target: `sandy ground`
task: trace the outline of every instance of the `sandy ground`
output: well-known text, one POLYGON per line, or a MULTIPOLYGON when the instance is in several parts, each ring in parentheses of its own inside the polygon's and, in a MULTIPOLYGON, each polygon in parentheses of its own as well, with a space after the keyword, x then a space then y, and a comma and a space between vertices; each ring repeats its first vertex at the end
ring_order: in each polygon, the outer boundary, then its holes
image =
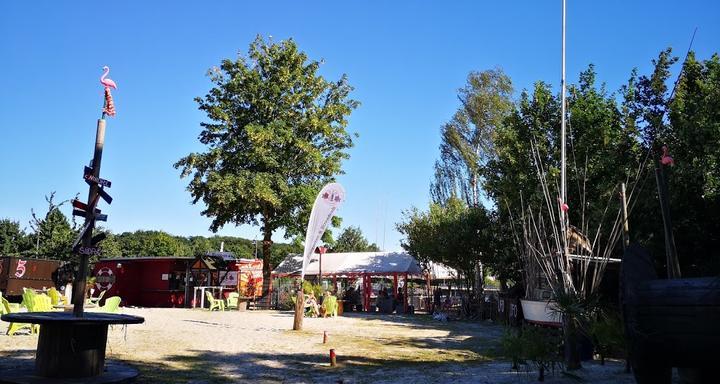
MULTIPOLYGON (((292 313, 275 311, 209 312, 204 310, 123 308, 123 313, 142 316, 146 319, 145 324, 111 328, 106 357, 131 364, 142 371, 138 383, 224 383, 228 382, 281 383, 535 383, 538 375, 525 365, 518 371, 513 371, 509 362, 499 357, 498 340, 503 331, 503 327, 481 323, 456 322, 442 323, 425 316, 365 315, 352 314, 335 318, 305 318, 302 332, 292 331, 292 313), (332 347, 337 353, 338 367, 329 367, 329 351, 332 347), (323 331, 328 333, 328 344, 323 344, 323 331)), ((1 323, 0 331, 0 378, 4 370, 11 369, 25 359, 33 359, 37 335, 5 336, 6 323, 1 323)), ((586 361, 582 370, 572 372, 587 383, 635 383, 631 375, 625 374, 621 362, 608 362, 605 366, 586 361)), ((558 371, 547 373, 546 383, 577 383, 578 379, 558 371)))

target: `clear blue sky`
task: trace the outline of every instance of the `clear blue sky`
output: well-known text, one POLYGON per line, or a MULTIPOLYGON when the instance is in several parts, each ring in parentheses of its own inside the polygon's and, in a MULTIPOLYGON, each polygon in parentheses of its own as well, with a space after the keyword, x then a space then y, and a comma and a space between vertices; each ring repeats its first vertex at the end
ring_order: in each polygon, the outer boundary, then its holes
MULTIPOLYGON (((91 159, 95 127, 102 102, 102 90, 98 82, 102 65, 112 66, 111 76, 120 86, 114 93, 118 116, 109 120, 101 175, 112 181, 113 204, 102 209, 110 215, 106 226, 116 233, 141 229, 157 229, 180 235, 209 235, 209 219, 200 216, 201 206, 192 206, 190 196, 172 164, 185 154, 203 149, 196 139, 204 117, 192 99, 205 94, 210 86, 205 71, 223 59, 245 52, 256 34, 270 35, 276 40, 292 37, 311 58, 326 60, 320 72, 331 80, 346 72, 355 90, 353 97, 363 103, 351 116, 349 130, 360 134, 339 180, 347 189, 347 201, 340 211, 346 225, 359 225, 370 241, 391 250, 399 249, 400 236, 393 228, 405 208, 427 206, 433 164, 438 155, 439 129, 458 107, 456 93, 470 71, 501 67, 512 78, 517 92, 540 79, 558 86, 560 75, 560 0, 548 1, 353 1, 289 1, 255 2, 226 1, 2 2, 0 9, 0 218, 14 218, 27 227, 31 208, 44 213, 44 195, 56 190, 59 198, 86 197, 87 188, 81 177, 83 165, 91 159)), ((627 79, 633 66, 647 74, 651 60, 667 45, 683 56, 694 28, 699 27, 694 45, 700 59, 720 50, 720 7, 718 1, 570 1, 568 7, 567 80, 574 82, 579 71, 594 62, 600 79, 613 91, 627 79)), ((226 226, 218 233, 254 238, 258 228, 226 226)))

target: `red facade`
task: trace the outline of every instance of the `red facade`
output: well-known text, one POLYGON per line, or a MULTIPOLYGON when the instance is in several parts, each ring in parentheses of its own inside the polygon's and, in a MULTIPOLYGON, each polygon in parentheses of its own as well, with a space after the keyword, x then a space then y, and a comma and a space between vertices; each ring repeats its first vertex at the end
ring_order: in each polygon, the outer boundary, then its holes
POLYGON ((120 296, 124 306, 161 307, 185 307, 185 277, 186 271, 193 258, 159 258, 139 258, 105 259, 99 261, 94 265, 93 275, 96 279, 95 290, 107 290, 104 297, 120 296))
POLYGON ((224 286, 227 292, 236 290, 251 296, 260 296, 262 292, 262 259, 234 259, 223 262, 213 262, 204 255, 196 258, 174 257, 155 257, 103 259, 95 264, 92 274, 95 278, 95 297, 102 291, 107 290, 104 297, 121 296, 123 306, 158 307, 190 307, 196 286, 224 286))

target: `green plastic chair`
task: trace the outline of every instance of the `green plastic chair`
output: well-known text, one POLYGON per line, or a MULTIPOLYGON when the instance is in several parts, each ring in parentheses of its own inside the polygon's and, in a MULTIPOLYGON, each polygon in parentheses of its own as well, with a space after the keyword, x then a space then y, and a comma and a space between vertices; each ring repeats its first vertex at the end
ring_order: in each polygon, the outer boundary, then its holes
POLYGON ((106 299, 104 305, 98 308, 97 312, 108 313, 117 313, 121 302, 121 297, 117 296, 113 296, 106 299))
POLYGON ((32 312, 45 312, 52 311, 52 301, 51 297, 45 294, 37 294, 32 298, 33 302, 32 307, 32 312))
POLYGON ((104 290, 100 292, 100 294, 96 297, 91 297, 86 300, 86 304, 94 304, 99 305, 100 302, 103 297, 107 291, 108 290, 104 290))
MULTIPOLYGON (((19 331, 25 329, 29 330, 31 334, 34 332, 34 328, 32 324, 24 323, 10 323, 6 334, 12 336, 19 331)), ((19 307, 15 306, 8 302, 8 300, 0 296, 0 307, 2 308, 0 311, 4 314, 8 314, 13 313, 18 311, 19 307)))
POLYGON ((335 296, 328 296, 324 298, 323 302, 322 307, 324 310, 325 316, 330 315, 334 317, 338 316, 337 315, 338 307, 337 297, 335 296))
POLYGON ((212 311, 216 309, 220 311, 224 311, 225 309, 225 304, 224 300, 220 299, 215 299, 209 291, 205 291, 207 300, 209 301, 210 305, 210 306, 209 310, 212 311))
POLYGON ((36 294, 32 289, 23 288, 23 296, 22 294, 23 299, 21 303, 21 307, 25 307, 28 311, 32 311, 33 299, 36 294))
POLYGON ((227 299, 227 304, 226 308, 229 309, 238 309, 239 305, 239 293, 237 292, 230 292, 227 299))
POLYGON ((65 296, 61 295, 55 287, 51 287, 53 288, 48 289, 48 296, 50 296, 50 300, 52 300, 52 304, 53 306, 63 304, 67 304, 65 301, 65 296))

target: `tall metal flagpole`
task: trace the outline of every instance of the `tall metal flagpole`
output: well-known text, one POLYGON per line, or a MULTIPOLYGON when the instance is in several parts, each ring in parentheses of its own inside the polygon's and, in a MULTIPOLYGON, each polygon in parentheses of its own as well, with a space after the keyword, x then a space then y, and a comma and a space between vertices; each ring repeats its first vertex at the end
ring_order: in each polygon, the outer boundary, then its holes
POLYGON ((562 224, 561 228, 564 233, 563 250, 563 257, 567 268, 567 259, 568 255, 567 240, 568 218, 564 208, 563 204, 567 204, 566 177, 566 69, 566 58, 565 54, 566 50, 566 0, 562 0, 562 49, 561 82, 561 210, 560 208, 562 224))

